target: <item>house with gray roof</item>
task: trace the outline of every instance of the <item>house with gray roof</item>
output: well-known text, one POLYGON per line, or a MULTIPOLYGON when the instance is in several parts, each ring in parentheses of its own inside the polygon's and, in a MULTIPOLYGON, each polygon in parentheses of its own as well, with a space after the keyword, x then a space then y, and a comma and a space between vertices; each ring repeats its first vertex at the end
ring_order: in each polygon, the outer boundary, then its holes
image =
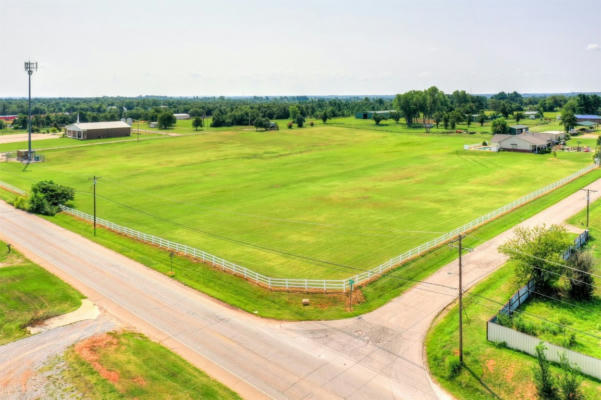
POLYGON ((520 152, 529 152, 536 153, 547 152, 555 142, 555 138, 551 135, 540 133, 525 133, 517 135, 507 134, 498 134, 493 136, 491 140, 491 145, 496 146, 501 150, 520 152))

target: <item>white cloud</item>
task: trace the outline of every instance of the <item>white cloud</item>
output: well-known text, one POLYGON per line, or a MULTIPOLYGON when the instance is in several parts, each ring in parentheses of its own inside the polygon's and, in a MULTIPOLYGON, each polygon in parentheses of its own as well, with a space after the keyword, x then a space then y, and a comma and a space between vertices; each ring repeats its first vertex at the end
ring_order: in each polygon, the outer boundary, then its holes
POLYGON ((591 43, 587 45, 586 48, 587 51, 597 51, 601 50, 601 46, 597 43, 591 43))

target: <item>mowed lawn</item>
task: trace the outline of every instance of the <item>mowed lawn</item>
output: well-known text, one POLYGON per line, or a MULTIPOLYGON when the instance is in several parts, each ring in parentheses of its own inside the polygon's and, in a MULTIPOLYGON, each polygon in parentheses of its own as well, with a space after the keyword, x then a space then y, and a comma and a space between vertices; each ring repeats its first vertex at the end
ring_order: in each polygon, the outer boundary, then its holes
POLYGON ((27 336, 26 327, 43 320, 75 310, 80 306, 82 295, 53 275, 30 261, 14 250, 9 253, 6 243, 0 242, 0 345, 27 336))
POLYGON ((513 153, 464 152, 463 145, 488 140, 490 135, 467 135, 403 134, 320 124, 310 128, 262 132, 238 128, 229 131, 207 132, 198 136, 47 151, 45 163, 31 165, 27 168, 15 163, 0 163, 0 179, 26 189, 37 180, 50 179, 77 188, 76 207, 88 212, 92 211, 91 176, 100 176, 98 187, 98 215, 112 221, 200 248, 263 273, 279 277, 344 278, 356 272, 354 268, 365 270, 532 191, 591 164, 591 155, 583 153, 561 153, 556 156, 513 153))

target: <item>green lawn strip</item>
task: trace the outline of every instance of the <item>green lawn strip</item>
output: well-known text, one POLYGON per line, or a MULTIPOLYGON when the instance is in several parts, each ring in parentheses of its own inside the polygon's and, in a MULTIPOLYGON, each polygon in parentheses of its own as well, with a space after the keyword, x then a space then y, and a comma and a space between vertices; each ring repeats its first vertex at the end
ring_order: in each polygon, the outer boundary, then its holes
POLYGON ((457 135, 399 135, 365 129, 349 129, 320 125, 314 127, 273 132, 256 132, 252 129, 222 132, 209 132, 193 136, 57 150, 47 153, 45 162, 24 167, 15 163, 3 163, 0 167, 0 180, 25 189, 44 178, 76 189, 75 207, 88 213, 92 211, 91 177, 101 176, 98 188, 98 216, 126 226, 198 248, 268 276, 341 279, 349 276, 347 269, 305 258, 320 259, 365 270, 436 237, 530 192, 566 176, 590 164, 591 154, 573 153, 550 155, 464 151, 468 138, 457 135))
POLYGON ((76 350, 78 345, 69 349, 65 355, 66 366, 62 373, 64 384, 70 384, 77 392, 86 394, 88 399, 137 399, 141 400, 162 399, 241 399, 238 395, 166 348, 137 333, 128 332, 118 333, 112 332, 107 334, 112 341, 100 346, 89 347, 101 367, 113 374, 111 380, 105 378, 76 350))
POLYGON ((42 268, 32 263, 15 250, 8 254, 6 244, 0 241, 0 345, 28 335, 25 328, 35 322, 72 311, 78 308, 81 304, 82 295, 74 289, 42 268))
MULTIPOLYGON (((515 279, 514 265, 508 263, 470 291, 464 298, 464 359, 466 367, 455 377, 449 377, 448 361, 458 355, 458 308, 455 304, 435 321, 426 338, 426 349, 429 368, 438 383, 458 399, 483 400, 494 398, 503 398, 528 399, 537 397, 533 381, 533 370, 537 362, 534 357, 488 342, 486 338, 486 323, 499 309, 501 305, 470 295, 472 293, 492 299, 504 304, 521 285, 515 279)), ((601 384, 592 378, 584 377, 582 388, 588 399, 600 398, 601 394, 601 384)), ((552 371, 557 374, 560 369, 553 365, 552 371)))
MULTIPOLYGON (((193 261, 186 257, 174 256, 175 279, 189 286, 229 304, 264 317, 287 320, 321 320, 345 318, 369 312, 381 306, 411 287, 415 282, 428 276, 456 258, 457 252, 445 245, 386 274, 381 278, 362 288, 357 298, 364 301, 353 306, 353 311, 348 311, 348 297, 338 294, 293 293, 270 291, 250 283, 242 279, 193 261), (304 308, 301 304, 303 298, 311 298, 311 305, 304 308)), ((116 251, 162 273, 168 273, 170 269, 169 252, 104 229, 98 229, 98 235, 94 238, 90 224, 64 214, 60 214, 54 217, 46 217, 50 221, 75 232, 106 247, 116 251)), ((464 240, 466 246, 473 247, 484 242, 566 197, 572 193, 601 177, 601 170, 594 170, 584 176, 536 200, 477 229, 464 240)), ((0 196, 15 197, 4 191, 0 191, 0 196)), ((350 270, 348 276, 353 275, 350 270)))

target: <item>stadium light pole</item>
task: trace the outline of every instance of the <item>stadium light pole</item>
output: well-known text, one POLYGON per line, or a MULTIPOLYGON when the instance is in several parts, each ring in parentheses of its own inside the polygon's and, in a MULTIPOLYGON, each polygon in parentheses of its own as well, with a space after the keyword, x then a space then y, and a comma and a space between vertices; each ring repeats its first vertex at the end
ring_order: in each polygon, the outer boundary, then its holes
POLYGON ((28 162, 31 163, 32 159, 32 154, 31 133, 32 128, 31 117, 31 77, 33 72, 37 71, 38 67, 38 62, 26 61, 24 64, 24 68, 28 75, 28 162))

